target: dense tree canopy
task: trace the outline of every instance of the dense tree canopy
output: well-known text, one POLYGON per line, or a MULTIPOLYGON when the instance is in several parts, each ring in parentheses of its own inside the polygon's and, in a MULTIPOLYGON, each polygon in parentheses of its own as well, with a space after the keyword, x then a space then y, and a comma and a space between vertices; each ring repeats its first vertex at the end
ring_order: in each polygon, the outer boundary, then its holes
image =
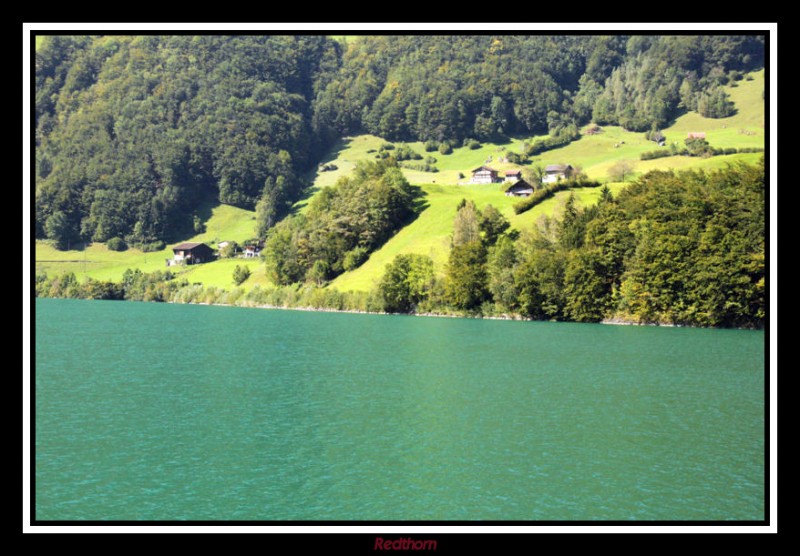
POLYGON ((318 126, 346 132, 361 130, 396 140, 462 141, 467 138, 490 140, 512 133, 555 132, 569 125, 586 123, 593 118, 599 123, 619 124, 629 129, 644 131, 655 125, 660 128, 684 110, 701 108, 709 118, 729 115, 731 107, 721 88, 735 73, 763 66, 764 59, 764 37, 746 36, 503 36, 394 36, 364 37, 349 47, 341 71, 327 85, 319 97, 314 119, 318 126))
POLYGON ((399 254, 386 268, 385 273, 378 287, 385 311, 408 313, 416 310, 420 302, 427 298, 430 294, 435 281, 433 261, 428 256, 413 254, 399 254))
POLYGON ((272 225, 304 187, 299 176, 317 160, 332 134, 311 132, 314 95, 328 83, 340 65, 339 45, 324 37, 280 36, 148 36, 46 37, 36 50, 36 212, 37 236, 48 236, 61 245, 76 239, 102 241, 119 235, 134 243, 149 242, 191 226, 193 213, 204 199, 216 197, 221 202, 252 208, 261 199, 259 212, 266 225, 272 225))
POLYGON ((270 275, 277 284, 285 284, 307 280, 320 284, 333 277, 360 264, 372 250, 381 245, 416 213, 419 190, 409 185, 393 158, 384 160, 359 162, 352 176, 340 178, 335 187, 325 188, 312 199, 305 213, 285 219, 270 231, 264 251, 270 275))
MULTIPOLYGON (((500 221, 497 234, 455 234, 443 284, 443 295, 434 299, 435 287, 418 288, 414 303, 387 302, 393 311, 410 311, 422 302, 428 311, 453 310, 475 314, 517 314, 528 318, 596 322, 609 317, 644 323, 669 323, 700 326, 763 327, 765 316, 765 181, 763 163, 755 166, 740 165, 717 171, 652 172, 637 180, 615 198, 604 186, 598 204, 580 209, 570 195, 559 219, 546 219, 536 228, 524 231, 516 241, 489 205, 481 211, 466 201, 458 208, 455 227, 473 229, 472 221, 500 221)), ((381 287, 391 284, 390 299, 406 299, 403 266, 398 262, 388 268, 381 287)))

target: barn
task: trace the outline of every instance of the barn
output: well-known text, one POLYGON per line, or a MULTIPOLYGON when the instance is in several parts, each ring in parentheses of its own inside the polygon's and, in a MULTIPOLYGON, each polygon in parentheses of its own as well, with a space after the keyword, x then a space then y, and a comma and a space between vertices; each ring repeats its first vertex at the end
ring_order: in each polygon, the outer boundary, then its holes
POLYGON ((530 184, 523 180, 520 180, 508 187, 505 192, 506 196, 522 197, 526 197, 530 196, 533 192, 533 188, 530 184))
POLYGON ((184 242, 173 247, 173 251, 174 255, 172 259, 167 259, 167 266, 172 266, 180 264, 185 264, 190 265, 213 261, 214 253, 213 249, 204 243, 192 242, 184 242))

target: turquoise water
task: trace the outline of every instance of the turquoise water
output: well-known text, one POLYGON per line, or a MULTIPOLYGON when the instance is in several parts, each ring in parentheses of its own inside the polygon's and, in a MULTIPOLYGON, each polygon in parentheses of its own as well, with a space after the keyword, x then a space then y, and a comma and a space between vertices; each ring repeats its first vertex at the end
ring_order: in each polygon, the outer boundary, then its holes
POLYGON ((97 301, 37 299, 35 363, 35 506, 37 519, 412 520, 737 520, 764 518, 764 337, 763 332, 380 316, 97 301))

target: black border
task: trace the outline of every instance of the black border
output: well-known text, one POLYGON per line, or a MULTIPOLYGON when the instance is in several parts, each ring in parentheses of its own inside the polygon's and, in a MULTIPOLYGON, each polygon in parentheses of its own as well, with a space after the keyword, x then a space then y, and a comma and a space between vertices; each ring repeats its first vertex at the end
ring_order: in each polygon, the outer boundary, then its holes
MULTIPOLYGON (((35 485, 35 257, 35 125, 35 44, 37 36, 66 34, 75 35, 138 35, 149 36, 169 34, 182 35, 220 35, 229 33, 192 30, 172 31, 150 30, 146 31, 94 30, 71 29, 67 32, 29 29, 30 61, 29 154, 30 188, 28 192, 30 225, 29 271, 30 333, 30 451, 29 524, 32 529, 38 526, 128 526, 141 527, 164 526, 304 526, 325 527, 348 526, 501 526, 558 526, 562 527, 669 526, 681 527, 732 526, 771 526, 770 505, 770 361, 771 314, 770 261, 770 186, 772 179, 770 159, 771 147, 771 29, 750 29, 744 32, 718 30, 712 31, 685 30, 665 32, 661 31, 610 29, 587 31, 518 31, 522 35, 597 35, 620 34, 719 35, 728 34, 765 36, 764 132, 765 136, 765 297, 767 308, 764 331, 765 350, 764 417, 764 519, 731 521, 709 520, 565 521, 561 520, 529 521, 512 520, 444 521, 391 520, 387 521, 309 520, 141 520, 36 520, 35 485)), ((326 548, 347 547, 350 553, 375 552, 374 543, 377 536, 389 539, 407 538, 437 540, 436 552, 453 550, 498 549, 497 533, 481 533, 475 534, 426 532, 422 533, 315 533, 313 545, 326 548)), ((272 34, 277 35, 328 34, 361 36, 401 34, 424 35, 495 34, 496 30, 480 31, 424 30, 409 31, 397 30, 376 32, 346 29, 326 30, 288 30, 284 32, 241 30, 232 29, 229 34, 245 35, 272 34)), ((339 21, 327 18, 323 21, 273 21, 269 23, 358 23, 353 17, 339 21)), ((491 20, 459 21, 433 19, 423 23, 495 23, 491 20)), ((54 22, 43 20, 29 23, 94 23, 91 19, 82 18, 78 22, 64 19, 54 22)), ((203 21, 182 22, 165 19, 157 23, 236 23, 240 21, 203 21)), ((575 20, 550 23, 603 23, 596 21, 575 20)), ((703 21, 697 22, 722 24, 738 22, 730 20, 725 22, 703 21)), ((680 21, 660 21, 659 24, 669 23, 686 24, 680 21)), ((621 18, 615 18, 608 23, 622 23, 621 18)), ((747 21, 754 25, 772 23, 747 21)), ((309 534, 299 531, 285 534, 309 534)), ((523 532, 504 534, 516 536, 523 532)))

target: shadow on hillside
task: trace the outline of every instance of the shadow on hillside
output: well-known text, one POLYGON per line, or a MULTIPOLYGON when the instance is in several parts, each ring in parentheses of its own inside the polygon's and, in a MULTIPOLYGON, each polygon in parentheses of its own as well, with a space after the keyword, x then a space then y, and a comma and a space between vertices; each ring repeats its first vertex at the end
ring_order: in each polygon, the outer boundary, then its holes
POLYGON ((370 251, 369 255, 371 256, 382 248, 394 237, 401 231, 413 223, 430 205, 427 200, 427 196, 420 186, 409 186, 413 192, 414 198, 412 208, 412 213, 383 241, 370 251))
POLYGON ((181 211, 176 220, 169 233, 165 235, 163 239, 167 245, 182 242, 198 233, 194 228, 194 216, 197 215, 205 228, 212 215, 212 210, 221 203, 213 196, 209 194, 202 198, 194 210, 189 210, 181 211))
POLYGON ((427 200, 427 196, 420 186, 411 185, 410 188, 413 192, 414 199, 413 204, 413 214, 403 226, 407 225, 414 221, 422 212, 430 206, 427 200))
POLYGON ((498 146, 503 146, 512 143, 512 137, 504 135, 499 135, 492 138, 490 142, 491 143, 498 146))
MULTIPOLYGON (((329 150, 320 160, 318 164, 320 166, 330 163, 339 158, 340 153, 350 147, 353 138, 348 136, 337 139, 333 146, 329 150)), ((312 180, 316 177, 319 169, 315 169, 310 172, 312 180)))

